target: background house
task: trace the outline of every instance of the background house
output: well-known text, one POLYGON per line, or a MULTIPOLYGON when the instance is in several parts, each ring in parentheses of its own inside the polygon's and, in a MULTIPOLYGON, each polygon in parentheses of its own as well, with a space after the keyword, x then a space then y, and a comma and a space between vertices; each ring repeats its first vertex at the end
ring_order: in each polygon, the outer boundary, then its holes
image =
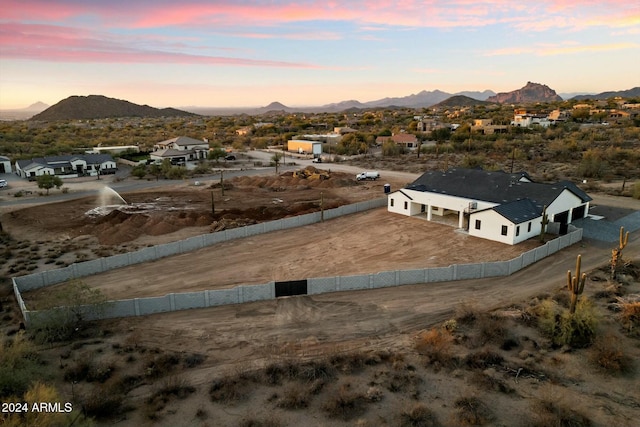
POLYGON ((9 158, 4 156, 0 156, 0 174, 5 173, 11 173, 12 169, 11 162, 9 158))
POLYGON ((561 234, 566 233, 568 224, 587 215, 591 198, 574 184, 567 181, 550 184, 536 183, 524 172, 510 174, 503 172, 491 172, 478 169, 451 169, 445 172, 433 171, 425 173, 409 186, 388 195, 388 211, 408 216, 420 217, 430 221, 436 218, 451 215, 457 217, 458 228, 467 230, 470 235, 509 244, 516 244, 540 234, 541 224, 544 207, 550 222, 554 223, 548 230, 556 230, 561 234))
POLYGON ((201 141, 188 137, 181 136, 160 142, 154 145, 154 150, 150 155, 151 160, 163 161, 165 159, 169 159, 172 164, 185 164, 190 161, 197 161, 203 159, 207 159, 209 151, 209 143, 205 140, 201 141))
POLYGON ((38 176, 47 174, 60 176, 62 178, 73 178, 83 176, 94 176, 108 174, 114 174, 117 170, 117 165, 111 155, 107 154, 85 154, 83 155, 65 155, 37 158, 33 158, 29 160, 18 160, 15 164, 16 173, 23 178, 34 179, 38 176))

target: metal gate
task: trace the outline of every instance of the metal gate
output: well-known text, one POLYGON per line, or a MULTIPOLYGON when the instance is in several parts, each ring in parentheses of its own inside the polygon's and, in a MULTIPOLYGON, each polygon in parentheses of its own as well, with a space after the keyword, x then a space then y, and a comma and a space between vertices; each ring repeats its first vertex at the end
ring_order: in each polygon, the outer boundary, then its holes
POLYGON ((276 298, 279 297, 299 295, 307 295, 307 280, 305 279, 303 280, 286 281, 280 282, 275 282, 275 294, 276 298))

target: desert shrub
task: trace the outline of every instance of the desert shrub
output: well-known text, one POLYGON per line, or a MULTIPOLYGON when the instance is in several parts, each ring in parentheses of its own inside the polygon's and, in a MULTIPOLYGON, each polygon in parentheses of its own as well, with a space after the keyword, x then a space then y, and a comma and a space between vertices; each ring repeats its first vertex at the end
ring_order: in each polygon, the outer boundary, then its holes
POLYGON ((364 367, 367 361, 367 357, 364 353, 360 352, 356 352, 354 353, 333 355, 329 361, 336 369, 342 373, 347 374, 353 373, 358 371, 364 367))
POLYGON ((329 397, 323 406, 323 409, 329 418, 335 418, 347 421, 364 413, 365 409, 366 398, 363 394, 352 391, 350 384, 346 383, 341 385, 337 393, 329 397))
POLYGON ((438 368, 443 367, 451 367, 456 363, 451 351, 452 343, 452 337, 448 331, 442 329, 434 328, 420 334, 415 341, 415 347, 419 354, 425 356, 427 365, 433 365, 438 368))
POLYGON ((269 415, 267 419, 260 419, 254 416, 248 416, 242 419, 238 425, 240 427, 283 427, 285 424, 278 418, 273 415, 269 415))
POLYGON ((515 390, 507 385, 505 382, 484 372, 474 372, 470 379, 470 382, 475 385, 482 390, 487 391, 492 391, 501 393, 506 394, 510 394, 515 393, 515 390))
POLYGON ((481 346, 489 343, 501 345, 508 337, 508 331, 505 325, 505 320, 497 318, 486 313, 483 313, 476 316, 475 328, 471 343, 476 346, 481 346))
POLYGON ((181 358, 180 354, 170 353, 164 353, 160 354, 150 354, 145 364, 145 373, 148 377, 157 378, 167 373, 172 371, 180 364, 181 358))
POLYGON ((640 181, 639 181, 634 184, 633 189, 632 197, 635 199, 640 199, 640 181))
POLYGON ((336 378, 336 372, 334 367, 324 360, 318 360, 305 363, 299 366, 298 379, 309 382, 322 381, 329 381, 336 378))
POLYGON ((70 366, 65 370, 64 377, 64 381, 74 382, 78 382, 82 381, 103 383, 110 378, 115 368, 112 364, 100 363, 94 362, 89 354, 85 354, 76 360, 74 364, 70 366))
POLYGON ((617 298, 616 308, 620 310, 619 318, 626 331, 633 336, 640 334, 640 295, 630 295, 624 298, 617 298))
POLYGON ((312 393, 310 391, 309 387, 306 387, 298 383, 294 383, 285 389, 283 393, 283 397, 276 403, 278 407, 286 409, 297 409, 306 408, 310 402, 312 393))
POLYGON ((121 414, 123 409, 123 404, 125 400, 125 395, 108 385, 96 387, 83 399, 82 404, 83 411, 87 416, 92 417, 98 420, 104 419, 108 419, 118 414, 121 414))
POLYGON ((622 341, 618 338, 614 336, 604 336, 596 339, 590 353, 590 361, 599 369, 603 372, 612 375, 629 373, 633 371, 633 358, 628 355, 625 351, 622 341))
POLYGON ((209 390, 210 397, 213 402, 232 403, 244 400, 249 396, 250 392, 248 389, 248 381, 239 377, 227 376, 214 380, 209 390))
POLYGON ((286 362, 282 363, 277 362, 271 364, 264 368, 263 374, 265 382, 269 385, 277 385, 281 384, 283 380, 288 380, 297 377, 299 370, 298 366, 290 362, 286 362))
POLYGON ((180 379, 174 376, 164 379, 156 391, 146 399, 145 404, 146 404, 145 411, 146 417, 151 420, 157 420, 160 416, 159 412, 163 410, 166 406, 173 398, 184 399, 194 392, 195 392, 195 388, 187 383, 184 379, 180 379))
POLYGON ((399 427, 437 427, 441 425, 433 411, 424 405, 420 404, 417 404, 412 407, 403 411, 400 415, 399 427))
POLYGON ((526 427, 590 427, 592 423, 590 419, 572 409, 548 400, 541 400, 534 403, 530 415, 527 419, 526 427))
POLYGON ((566 309, 561 308, 554 301, 546 300, 534 308, 534 312, 537 316, 538 320, 538 325, 541 331, 552 340, 553 344, 558 346, 567 345, 577 348, 589 347, 595 338, 598 319, 593 306, 588 299, 582 297, 577 304, 576 311, 573 315, 566 309))
POLYGON ((22 396, 36 380, 46 378, 45 369, 41 363, 34 346, 27 338, 24 332, 20 331, 11 338, 7 340, 0 340, 0 398, 7 398, 11 396, 22 396))
POLYGON ((198 353, 193 353, 184 357, 183 364, 185 368, 192 368, 197 366, 203 363, 206 358, 207 357, 203 355, 198 353))
POLYGON ((475 352, 469 354, 465 357, 463 361, 466 366, 472 369, 485 369, 492 366, 500 365, 504 360, 502 356, 496 353, 486 350, 475 352))
POLYGON ((475 397, 464 397, 456 400, 454 405, 458 410, 454 416, 455 420, 458 425, 484 425, 489 423, 494 420, 495 417, 490 408, 479 399, 475 397))
POLYGON ((455 312, 455 319, 458 323, 466 325, 473 323, 480 315, 480 313, 477 308, 470 304, 464 303, 457 306, 455 312))

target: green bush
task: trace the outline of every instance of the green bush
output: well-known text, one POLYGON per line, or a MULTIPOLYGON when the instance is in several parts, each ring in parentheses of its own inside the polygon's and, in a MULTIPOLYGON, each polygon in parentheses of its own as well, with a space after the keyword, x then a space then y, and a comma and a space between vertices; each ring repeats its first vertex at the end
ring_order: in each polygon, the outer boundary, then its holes
POLYGON ((591 302, 585 298, 581 298, 577 304, 576 311, 573 315, 566 309, 561 308, 558 304, 551 300, 545 300, 534 310, 538 317, 538 325, 541 331, 551 339, 554 345, 560 346, 564 345, 568 345, 575 348, 582 348, 590 346, 593 342, 596 336, 596 331, 598 319, 593 306, 591 302))

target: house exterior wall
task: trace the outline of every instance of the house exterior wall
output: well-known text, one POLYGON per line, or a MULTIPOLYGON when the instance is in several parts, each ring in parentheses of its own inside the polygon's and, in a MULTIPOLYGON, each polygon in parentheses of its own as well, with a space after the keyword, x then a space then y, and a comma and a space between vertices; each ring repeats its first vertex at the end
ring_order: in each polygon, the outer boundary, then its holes
POLYGON ((473 236, 508 244, 513 245, 539 235, 541 227, 541 218, 536 218, 530 221, 518 224, 513 223, 492 209, 482 211, 471 214, 469 222, 469 234, 473 236), (507 234, 502 236, 502 227, 507 226, 507 234), (480 221, 480 229, 476 229, 476 221, 480 221), (531 224, 531 228, 529 231, 529 224, 531 224))
POLYGON ((322 143, 316 141, 294 140, 289 140, 287 143, 287 150, 290 151, 297 152, 302 151, 309 154, 322 154, 322 143))
POLYGON ((573 221, 573 218, 571 218, 571 211, 572 209, 584 204, 585 206, 585 212, 588 212, 588 208, 589 202, 583 203, 580 198, 579 198, 568 190, 565 189, 547 208, 547 212, 550 221, 554 221, 554 216, 565 211, 569 211, 569 216, 568 221, 569 223, 573 221))

